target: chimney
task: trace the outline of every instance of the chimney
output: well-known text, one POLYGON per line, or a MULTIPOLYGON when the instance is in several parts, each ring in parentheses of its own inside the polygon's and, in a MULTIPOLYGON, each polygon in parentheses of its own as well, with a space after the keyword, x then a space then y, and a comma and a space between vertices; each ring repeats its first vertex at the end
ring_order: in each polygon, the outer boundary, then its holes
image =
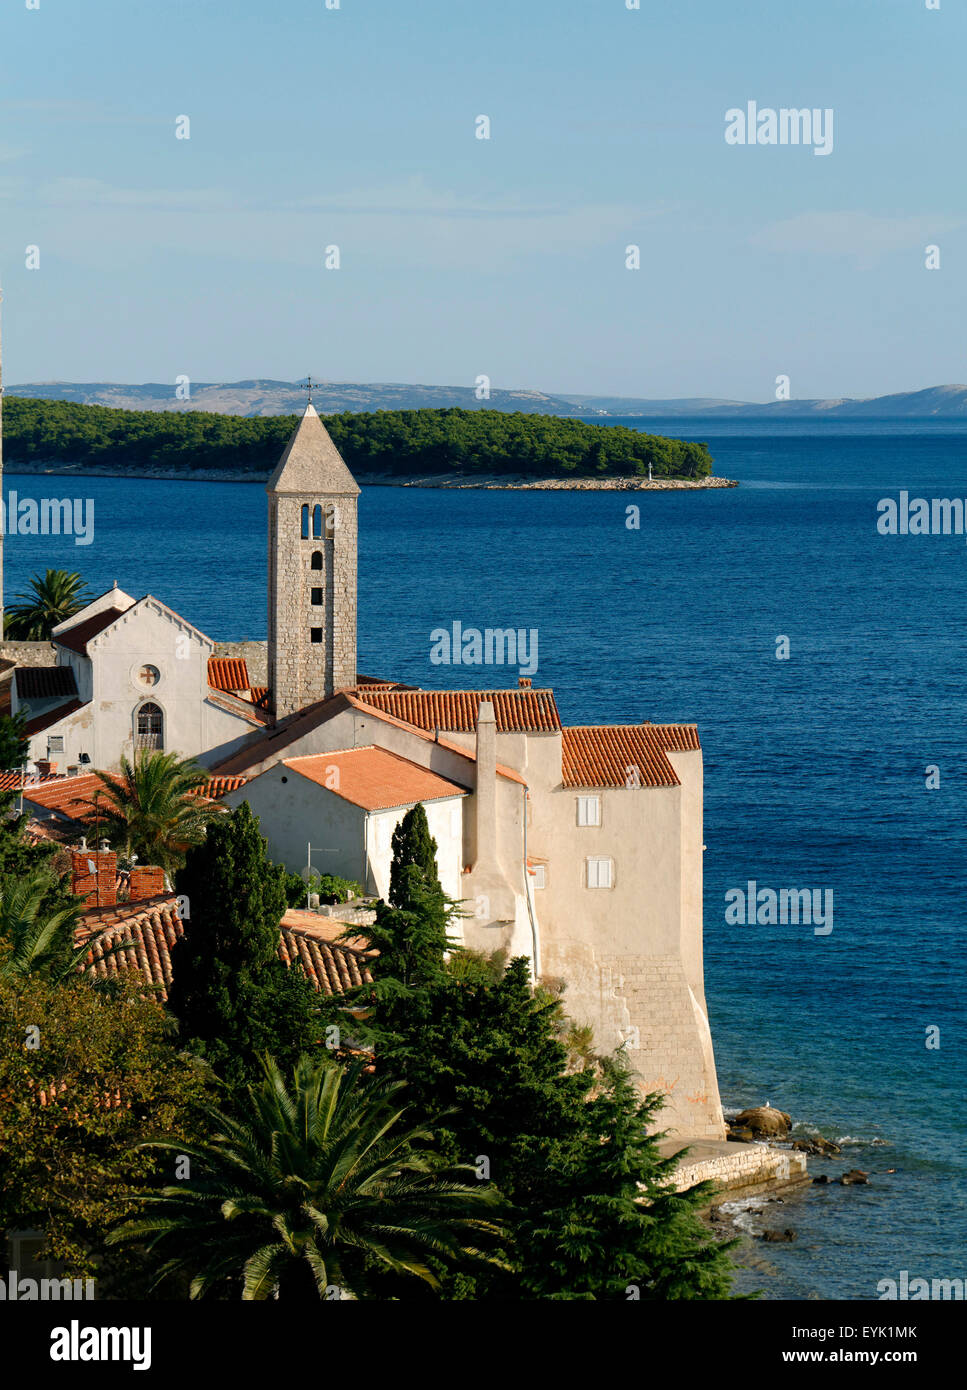
POLYGON ((58 764, 47 759, 36 759, 36 766, 38 775, 42 777, 49 775, 56 772, 58 764))
POLYGON ((117 898, 116 880, 117 874, 117 854, 110 851, 84 850, 71 850, 72 874, 72 889, 76 895, 86 898, 86 909, 116 906, 117 898))
POLYGON ((475 845, 475 870, 484 865, 495 866, 497 862, 497 844, 496 723, 493 705, 490 701, 481 701, 476 728, 475 845))
POLYGON ((129 901, 132 903, 163 894, 166 890, 163 869, 157 866, 133 865, 129 872, 129 901))

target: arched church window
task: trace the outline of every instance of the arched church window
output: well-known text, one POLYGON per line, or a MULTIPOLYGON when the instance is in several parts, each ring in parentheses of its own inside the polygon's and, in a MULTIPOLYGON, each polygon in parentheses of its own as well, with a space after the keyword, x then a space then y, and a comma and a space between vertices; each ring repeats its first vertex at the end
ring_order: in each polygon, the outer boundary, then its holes
POLYGON ((331 503, 326 506, 325 513, 325 539, 334 539, 335 523, 335 506, 331 503))
POLYGON ((302 539, 308 539, 310 534, 309 529, 309 508, 308 504, 304 504, 301 509, 301 533, 302 539))
POLYGON ((322 538, 322 506, 316 505, 313 509, 313 538, 322 538))
POLYGON ((321 551, 313 551, 311 558, 311 570, 321 570, 323 567, 323 557, 321 551))
POLYGON ((161 751, 164 745, 164 718, 162 710, 155 703, 147 702, 138 709, 136 717, 136 747, 138 751, 161 751))

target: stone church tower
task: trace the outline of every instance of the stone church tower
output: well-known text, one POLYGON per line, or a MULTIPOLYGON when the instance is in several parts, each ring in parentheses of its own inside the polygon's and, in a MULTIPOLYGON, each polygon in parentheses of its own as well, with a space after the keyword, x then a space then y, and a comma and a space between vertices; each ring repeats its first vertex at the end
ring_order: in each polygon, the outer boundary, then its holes
POLYGON ((360 491, 311 402, 291 437, 268 485, 268 680, 277 719, 356 683, 357 546, 357 499, 360 491))

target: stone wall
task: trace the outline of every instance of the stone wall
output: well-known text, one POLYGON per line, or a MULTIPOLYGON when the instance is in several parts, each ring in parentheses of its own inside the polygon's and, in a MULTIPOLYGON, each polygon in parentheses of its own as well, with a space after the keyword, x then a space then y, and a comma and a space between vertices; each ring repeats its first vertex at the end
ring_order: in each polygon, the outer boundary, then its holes
POLYGON ((743 1144, 724 1142, 716 1145, 698 1144, 681 1162, 675 1176, 675 1189, 681 1191, 705 1181, 713 1181, 721 1191, 712 1201, 729 1200, 748 1193, 773 1190, 808 1181, 806 1156, 800 1152, 776 1148, 765 1144, 743 1144))
POLYGON ((266 641, 248 640, 216 642, 213 655, 220 658, 235 658, 245 660, 251 685, 264 686, 269 685, 268 674, 268 645, 266 641))
POLYGON ((19 665, 38 667, 51 667, 57 665, 57 650, 53 643, 48 641, 9 641, 5 640, 0 643, 0 657, 19 665))

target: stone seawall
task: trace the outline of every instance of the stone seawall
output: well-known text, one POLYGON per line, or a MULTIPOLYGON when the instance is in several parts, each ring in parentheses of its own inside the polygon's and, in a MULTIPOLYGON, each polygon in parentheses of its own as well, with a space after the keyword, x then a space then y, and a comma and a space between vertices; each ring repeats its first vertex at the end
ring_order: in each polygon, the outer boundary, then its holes
MULTIPOLYGON (((710 1200, 712 1205, 741 1196, 777 1190, 810 1182, 804 1153, 757 1143, 741 1144, 725 1141, 699 1141, 689 1147, 690 1151, 681 1159, 676 1176, 676 1189, 682 1191, 704 1181, 714 1182, 720 1191, 710 1200)), ((659 1148, 666 1156, 681 1149, 681 1141, 663 1141, 659 1148)))

